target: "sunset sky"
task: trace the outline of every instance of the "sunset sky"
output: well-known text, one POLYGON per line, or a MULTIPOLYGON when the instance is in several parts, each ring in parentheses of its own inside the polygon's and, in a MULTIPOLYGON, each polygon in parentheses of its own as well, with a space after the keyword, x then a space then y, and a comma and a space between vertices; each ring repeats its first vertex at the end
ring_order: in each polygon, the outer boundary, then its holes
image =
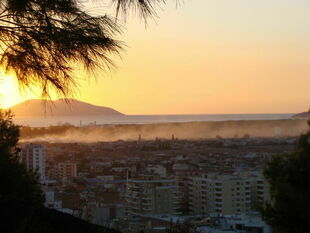
MULTIPOLYGON (((97 73, 97 81, 80 76, 80 90, 76 97, 81 100, 98 105, 108 106, 127 114, 205 114, 228 113, 291 113, 305 111, 310 106, 310 0, 185 0, 179 7, 175 8, 175 1, 171 0, 169 4, 158 11, 159 18, 155 22, 150 20, 147 28, 140 19, 129 20, 126 24, 127 28, 121 38, 128 46, 121 59, 115 58, 118 68, 110 73, 97 73)), ((0 80, 1 102, 1 107, 8 107, 29 98, 39 98, 33 94, 20 95, 14 83, 0 80)))

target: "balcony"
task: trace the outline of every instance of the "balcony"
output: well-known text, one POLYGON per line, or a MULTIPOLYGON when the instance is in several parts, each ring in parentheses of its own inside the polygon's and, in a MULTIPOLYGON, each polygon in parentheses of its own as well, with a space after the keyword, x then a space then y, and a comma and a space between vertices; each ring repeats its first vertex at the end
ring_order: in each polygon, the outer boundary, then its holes
POLYGON ((257 196, 264 196, 264 192, 262 191, 257 191, 257 196))
POLYGON ((222 189, 219 189, 217 188, 213 191, 217 194, 222 194, 222 189))
POLYGON ((128 199, 127 202, 131 204, 138 204, 138 202, 137 201, 128 199))
POLYGON ((264 185, 259 186, 258 184, 256 188, 258 190, 264 190, 264 185))
POLYGON ((142 210, 150 212, 148 211, 152 211, 152 209, 150 208, 142 208, 142 210))

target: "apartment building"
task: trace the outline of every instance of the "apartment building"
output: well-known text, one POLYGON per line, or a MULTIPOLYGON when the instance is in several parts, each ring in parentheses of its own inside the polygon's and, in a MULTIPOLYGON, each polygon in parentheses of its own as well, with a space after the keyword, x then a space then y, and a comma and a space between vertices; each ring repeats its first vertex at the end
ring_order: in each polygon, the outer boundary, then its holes
POLYGON ((176 184, 174 179, 163 179, 156 175, 145 175, 141 178, 137 179, 132 179, 128 180, 126 197, 126 201, 128 206, 127 214, 131 216, 139 215, 158 214, 177 214, 179 206, 178 195, 176 188, 176 184))
POLYGON ((44 181, 45 179, 45 150, 44 145, 38 144, 34 144, 30 143, 32 144, 26 144, 21 150, 21 159, 22 163, 24 163, 28 171, 35 171, 38 173, 40 181, 44 181))
POLYGON ((167 171, 166 167, 165 167, 161 165, 152 165, 154 166, 150 166, 146 167, 146 171, 150 173, 153 173, 159 175, 161 177, 166 177, 167 175, 167 171))
POLYGON ((267 181, 263 176, 262 174, 259 174, 253 177, 252 188, 252 202, 254 205, 253 207, 258 204, 261 204, 265 202, 269 202, 271 201, 270 196, 270 185, 267 181))
POLYGON ((198 176, 192 178, 189 184, 189 190, 190 210, 192 214, 199 215, 207 215, 211 213, 220 213, 224 215, 246 213, 252 210, 256 203, 268 200, 269 195, 267 182, 260 176, 246 174, 230 175, 206 174, 198 176))
POLYGON ((62 162, 58 164, 58 176, 61 177, 76 177, 77 175, 77 164, 72 162, 62 162))

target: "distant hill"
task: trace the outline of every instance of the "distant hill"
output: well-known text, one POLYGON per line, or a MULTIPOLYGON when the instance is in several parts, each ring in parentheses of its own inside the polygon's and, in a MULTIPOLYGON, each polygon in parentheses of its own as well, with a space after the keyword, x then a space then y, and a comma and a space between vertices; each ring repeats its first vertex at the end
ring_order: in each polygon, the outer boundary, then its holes
POLYGON ((102 116, 118 116, 123 114, 113 109, 108 107, 98 106, 87 103, 73 99, 61 99, 53 101, 50 100, 32 99, 16 105, 10 108, 13 112, 16 117, 31 117, 54 116, 54 117, 61 116, 95 116, 93 115, 102 116))
POLYGON ((301 112, 303 113, 296 114, 291 117, 291 118, 296 119, 310 119, 310 112, 301 112))

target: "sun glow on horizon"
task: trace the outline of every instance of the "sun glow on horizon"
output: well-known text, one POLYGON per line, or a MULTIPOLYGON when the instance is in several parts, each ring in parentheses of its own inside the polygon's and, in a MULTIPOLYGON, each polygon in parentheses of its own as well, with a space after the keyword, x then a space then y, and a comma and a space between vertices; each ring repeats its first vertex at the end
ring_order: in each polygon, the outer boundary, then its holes
POLYGON ((29 89, 23 89, 18 86, 18 82, 16 78, 13 74, 6 74, 4 71, 0 70, 0 109, 8 109, 15 105, 27 100, 32 99, 40 99, 40 95, 36 93, 40 93, 36 87, 33 87, 29 89), (31 89, 32 91, 29 90, 31 89))
POLYGON ((15 78, 11 75, 6 74, 2 71, 0 71, 0 108, 2 109, 6 109, 24 100, 21 97, 20 99, 19 89, 16 82, 15 78))
MULTIPOLYGON (((158 12, 159 16, 158 20, 149 23, 147 28, 137 20, 128 20, 124 34, 120 39, 128 45, 121 59, 110 56, 117 66, 110 75, 99 70, 94 72, 97 79, 78 70, 76 79, 78 86, 77 94, 71 97, 89 103, 102 106, 108 106, 128 115, 149 114, 227 114, 250 113, 289 113, 305 111, 309 108, 310 60, 310 47, 308 42, 310 37, 309 23, 310 19, 310 2, 305 0, 287 1, 274 0, 236 1, 225 0, 219 1, 212 0, 208 1, 188 1, 177 9, 173 3, 158 12)), ((0 73, 0 108, 7 108, 29 99, 41 99, 40 89, 35 86, 32 92, 20 91, 15 77, 0 73)), ((53 93, 52 100, 61 98, 53 93)), ((77 68, 83 67, 78 64, 77 68)))

